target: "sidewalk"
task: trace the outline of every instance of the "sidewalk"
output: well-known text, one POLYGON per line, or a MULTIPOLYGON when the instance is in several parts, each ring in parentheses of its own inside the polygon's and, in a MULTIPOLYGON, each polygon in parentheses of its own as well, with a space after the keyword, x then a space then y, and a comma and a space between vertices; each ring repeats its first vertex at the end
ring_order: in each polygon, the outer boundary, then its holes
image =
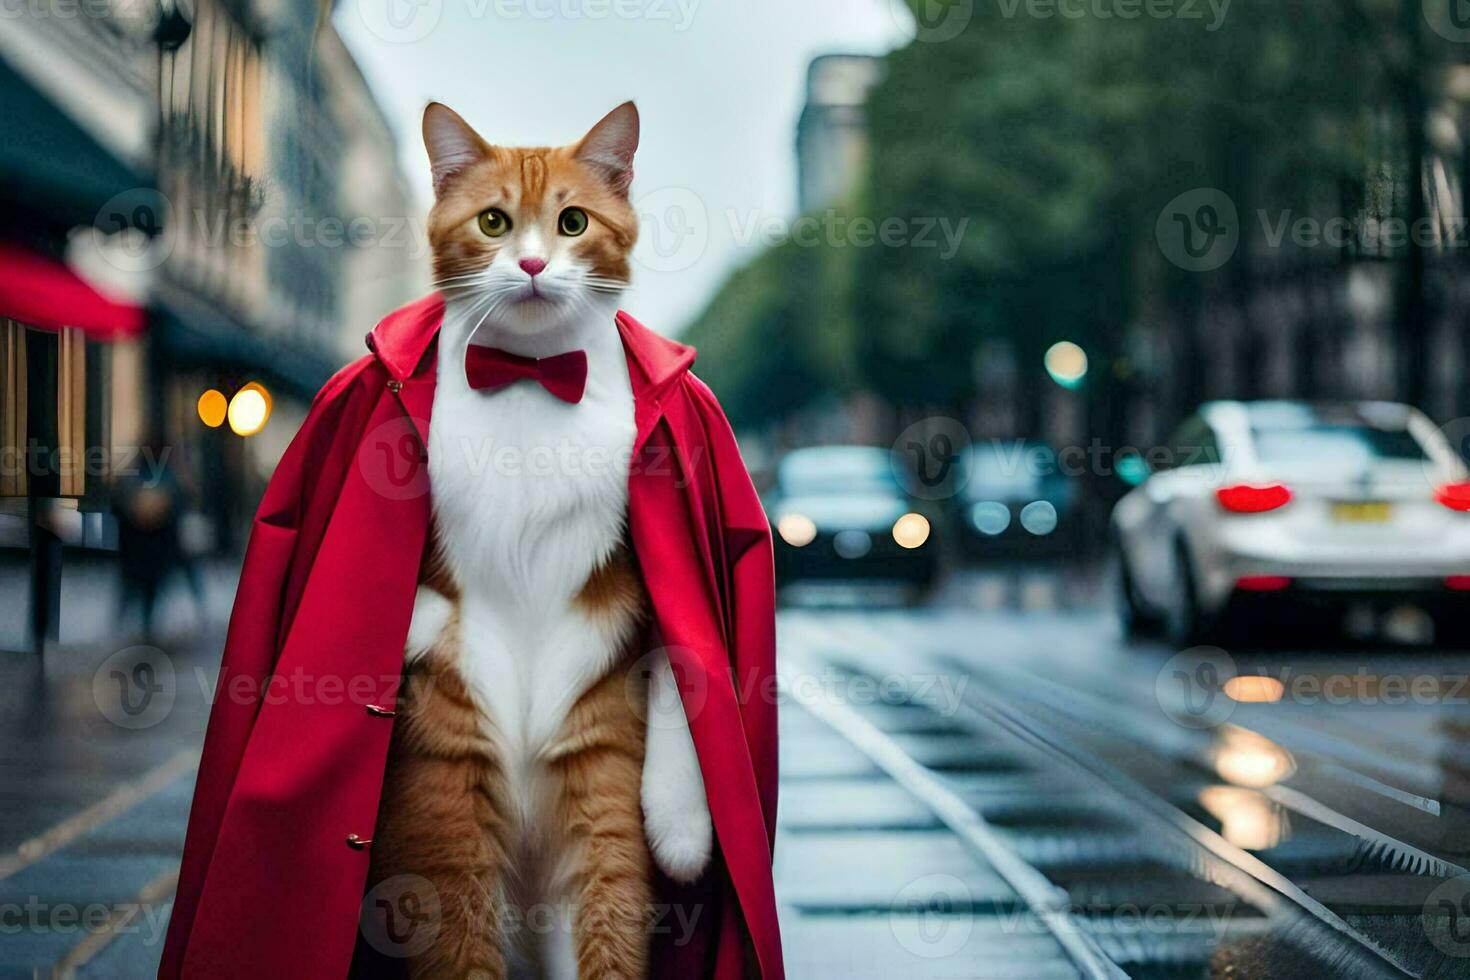
POLYGON ((57 974, 105 978, 153 977, 175 877, 224 626, 233 594, 233 569, 223 565, 206 568, 206 616, 198 622, 183 584, 169 592, 160 610, 161 646, 141 647, 135 630, 115 623, 117 586, 110 564, 96 556, 68 554, 63 578, 61 643, 43 660, 23 651, 27 581, 23 553, 0 554, 0 719, 0 951, 0 980, 57 974))

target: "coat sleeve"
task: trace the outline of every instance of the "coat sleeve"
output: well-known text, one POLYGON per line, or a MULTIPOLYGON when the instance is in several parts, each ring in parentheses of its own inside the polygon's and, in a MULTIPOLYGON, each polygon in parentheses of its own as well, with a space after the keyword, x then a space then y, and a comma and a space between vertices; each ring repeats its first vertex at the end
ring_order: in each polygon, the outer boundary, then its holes
POLYGON ((286 622, 294 603, 288 591, 303 562, 302 533, 321 475, 320 454, 325 441, 336 435, 348 382, 361 369, 359 363, 346 369, 322 388, 301 428, 279 461, 255 516, 244 559, 205 736, 174 903, 159 972, 161 978, 178 977, 220 827, 255 720, 261 696, 275 667, 286 622))
POLYGON ((730 425, 712 392, 700 380, 690 377, 692 394, 703 420, 719 506, 725 573, 725 615, 732 669, 741 700, 742 718, 769 841, 774 845, 778 778, 775 599, 775 584, 771 530, 766 514, 744 463, 730 425))

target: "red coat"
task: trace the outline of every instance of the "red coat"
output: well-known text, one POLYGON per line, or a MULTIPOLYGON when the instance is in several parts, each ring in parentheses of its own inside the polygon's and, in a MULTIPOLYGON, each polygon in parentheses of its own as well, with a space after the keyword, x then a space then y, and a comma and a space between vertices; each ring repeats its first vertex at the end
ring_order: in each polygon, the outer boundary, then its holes
MULTIPOLYGON (((330 977, 349 974, 370 853, 347 845, 348 834, 373 837, 392 722, 366 706, 392 707, 431 513, 424 448, 435 388, 435 345, 444 305, 433 295, 390 314, 368 337, 373 353, 346 367, 324 386, 266 490, 248 546, 209 724, 160 977, 330 977)), ((694 350, 661 337, 621 312, 616 319, 628 358, 635 403, 636 438, 629 488, 630 529, 663 645, 688 651, 680 681, 719 847, 710 873, 687 890, 661 879, 660 898, 698 916, 692 942, 655 936, 655 975, 733 980, 754 963, 766 979, 784 975, 770 865, 777 792, 773 571, 769 527, 720 407, 707 387, 689 372, 694 350)))

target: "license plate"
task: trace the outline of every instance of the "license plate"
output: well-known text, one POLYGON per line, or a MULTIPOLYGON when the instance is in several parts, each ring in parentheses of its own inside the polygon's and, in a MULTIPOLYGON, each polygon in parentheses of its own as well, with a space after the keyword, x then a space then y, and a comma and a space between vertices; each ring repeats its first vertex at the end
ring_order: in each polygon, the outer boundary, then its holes
POLYGON ((1335 520, 1346 523, 1384 523, 1390 521, 1392 514, 1392 507, 1388 502, 1341 502, 1333 504, 1332 513, 1335 520))

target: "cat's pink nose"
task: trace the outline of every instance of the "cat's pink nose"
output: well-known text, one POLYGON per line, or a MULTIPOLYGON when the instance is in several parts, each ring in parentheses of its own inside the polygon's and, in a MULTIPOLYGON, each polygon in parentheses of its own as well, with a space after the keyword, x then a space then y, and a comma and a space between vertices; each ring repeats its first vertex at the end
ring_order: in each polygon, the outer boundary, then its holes
POLYGON ((542 272, 545 268, 547 264, 545 260, 538 258, 524 258, 519 261, 519 267, 529 275, 534 277, 542 272))

